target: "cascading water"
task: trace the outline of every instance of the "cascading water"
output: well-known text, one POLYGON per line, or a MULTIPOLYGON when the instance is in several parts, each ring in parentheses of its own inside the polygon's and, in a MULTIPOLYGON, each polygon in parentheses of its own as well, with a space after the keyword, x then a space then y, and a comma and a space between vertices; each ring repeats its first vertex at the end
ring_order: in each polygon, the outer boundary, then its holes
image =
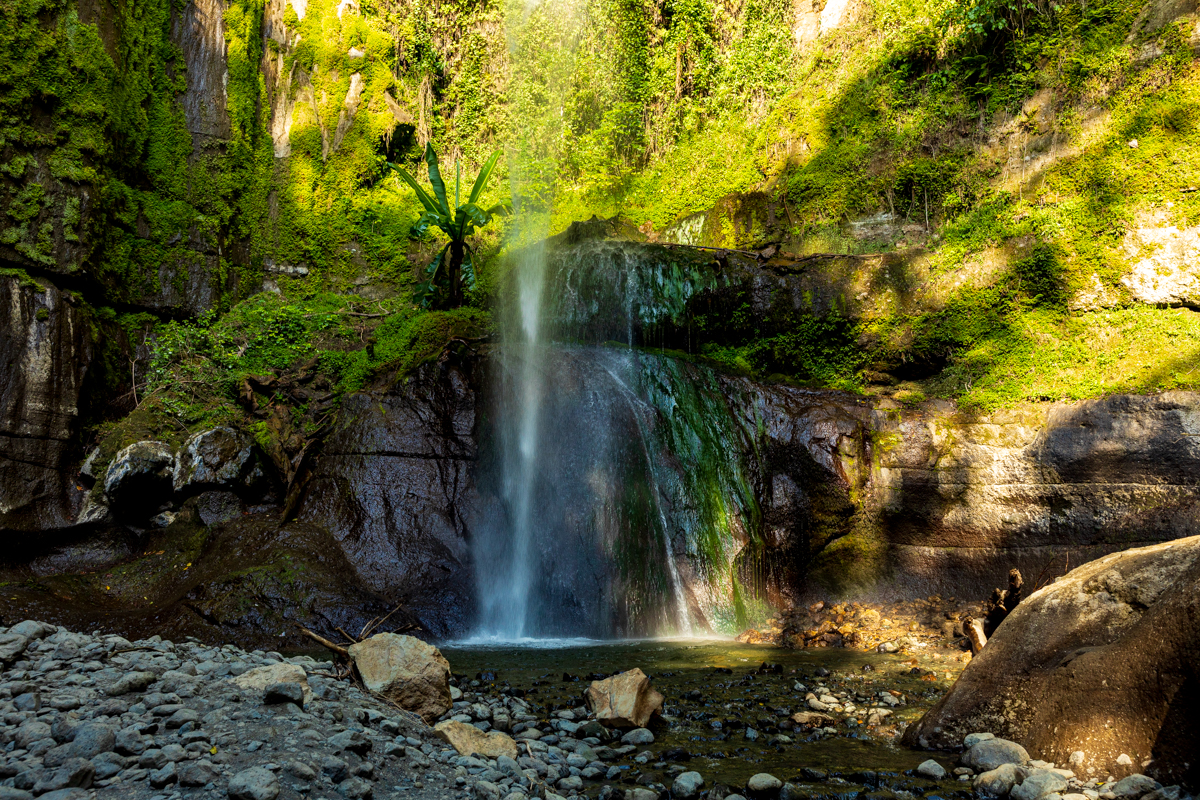
POLYGON ((532 506, 537 479, 540 412, 544 378, 543 350, 540 340, 542 324, 542 299, 545 277, 544 243, 526 249, 518 257, 514 275, 515 304, 503 314, 506 324, 502 364, 506 379, 514 380, 515 405, 502 409, 503 495, 510 514, 507 536, 480 537, 476 549, 480 594, 482 600, 481 629, 489 636, 508 639, 521 639, 526 635, 529 598, 533 578, 530 551, 532 535, 532 506))
POLYGON ((684 635, 734 629, 745 622, 753 601, 740 588, 734 560, 759 546, 758 485, 762 483, 755 455, 759 427, 754 399, 712 371, 644 348, 656 324, 680 314, 693 294, 713 284, 716 274, 686 259, 664 259, 663 250, 609 240, 528 247, 515 257, 498 309, 502 341, 492 383, 493 401, 480 464, 481 488, 493 501, 472 532, 479 601, 478 636, 502 639, 555 636, 684 635))

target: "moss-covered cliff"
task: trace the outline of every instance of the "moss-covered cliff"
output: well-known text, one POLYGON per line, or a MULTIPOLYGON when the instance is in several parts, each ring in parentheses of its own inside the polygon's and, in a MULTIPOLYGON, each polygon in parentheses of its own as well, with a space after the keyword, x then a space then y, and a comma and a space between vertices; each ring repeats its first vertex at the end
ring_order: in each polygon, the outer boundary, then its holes
MULTIPOLYGON (((298 409, 277 437, 315 436, 330 405, 377 374, 420 363, 449 339, 484 336, 505 251, 589 217, 622 215, 628 237, 748 251, 715 257, 685 312, 641 342, 685 351, 760 377, 892 397, 911 406, 935 396, 979 407, 1197 386, 1200 228, 1197 15, 1187 0, 1116 0, 1055 4, 992 0, 743 0, 580 0, 544 3, 374 0, 150 0, 136 5, 105 0, 18 0, 0 23, 0 260, 21 303, 32 308, 30 274, 71 301, 43 307, 36 322, 63 327, 67 308, 90 321, 88 347, 37 362, 64 365, 87 352, 88 408, 73 401, 67 440, 107 416, 106 451, 139 436, 177 437, 218 422, 262 427, 249 377, 320 374, 321 399, 261 391, 298 409), (494 148, 504 152, 492 191, 515 198, 515 220, 482 235, 483 278, 466 311, 425 315, 408 300, 413 278, 439 247, 433 237, 410 237, 418 205, 384 168, 387 160, 415 168, 427 141, 439 148, 447 174, 470 174, 494 148)), ((66 475, 85 451, 72 444, 51 465, 66 475)), ((35 340, 13 330, 13 353, 35 340)))

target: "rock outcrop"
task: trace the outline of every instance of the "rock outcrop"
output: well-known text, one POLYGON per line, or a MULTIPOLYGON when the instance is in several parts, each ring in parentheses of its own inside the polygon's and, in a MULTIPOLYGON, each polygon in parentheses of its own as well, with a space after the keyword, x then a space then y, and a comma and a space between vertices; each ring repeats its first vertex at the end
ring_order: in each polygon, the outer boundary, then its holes
POLYGON ((138 441, 119 451, 108 467, 104 477, 103 490, 110 506, 115 507, 122 518, 140 522, 162 508, 172 497, 172 478, 175 462, 175 455, 168 443, 157 441, 138 441))
POLYGON ((1196 784, 1200 779, 1200 684, 1196 670, 1200 651, 1200 537, 1191 537, 1106 556, 1084 565, 1031 595, 1013 611, 943 699, 904 734, 907 744, 944 749, 958 744, 966 733, 986 730, 1020 743, 1035 757, 1058 763, 1070 763, 1087 774, 1125 776, 1141 770, 1167 784, 1196 784))
POLYGON ((478 360, 450 357, 424 367, 386 392, 347 396, 342 405, 341 419, 324 446, 299 512, 299 518, 329 528, 366 584, 375 591, 407 599, 407 605, 421 616, 423 625, 436 636, 463 633, 469 617, 473 582, 469 569, 466 515, 479 506, 472 475, 477 449, 476 416, 480 408, 478 360))
POLYGON ((987 415, 973 415, 934 401, 909 411, 893 403, 874 408, 870 421, 873 460, 870 503, 877 509, 880 533, 889 546, 888 568, 877 593, 887 598, 928 595, 985 597, 1015 565, 1032 584, 1066 573, 1070 567, 1127 548, 1189 536, 1200 526, 1200 393, 1172 392, 1150 396, 1120 395, 1082 402, 1028 405, 987 415))

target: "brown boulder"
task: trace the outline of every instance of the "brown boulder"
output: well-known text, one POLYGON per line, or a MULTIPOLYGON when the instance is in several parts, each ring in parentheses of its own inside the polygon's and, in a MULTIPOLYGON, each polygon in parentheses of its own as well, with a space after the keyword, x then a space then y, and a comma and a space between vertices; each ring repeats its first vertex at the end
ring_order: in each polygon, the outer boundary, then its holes
POLYGON ((449 710, 452 704, 449 684, 450 666, 438 649, 413 637, 382 632, 348 648, 350 656, 369 690, 422 717, 426 722, 430 722, 449 710))
POLYGON ((506 734, 496 731, 485 733, 472 725, 452 720, 447 720, 434 725, 434 734, 454 747, 460 755, 469 756, 477 753, 490 759, 505 755, 516 760, 518 752, 516 742, 506 734))
POLYGON ((597 720, 606 727, 625 728, 644 728, 652 715, 661 710, 665 697, 650 685, 650 679, 640 669, 636 668, 601 681, 594 681, 587 690, 587 701, 597 720))
POLYGON ((1200 681, 1196 668, 1200 655, 1200 537, 1191 537, 1107 556, 1084 565, 1038 591, 1017 606, 959 678, 952 690, 903 736, 906 744, 941 749, 957 748, 967 734, 983 730, 1023 744, 1033 757, 1065 764, 1073 752, 1082 751, 1085 759, 1075 770, 1089 776, 1128 775, 1149 761, 1146 771, 1165 784, 1200 785, 1200 681))

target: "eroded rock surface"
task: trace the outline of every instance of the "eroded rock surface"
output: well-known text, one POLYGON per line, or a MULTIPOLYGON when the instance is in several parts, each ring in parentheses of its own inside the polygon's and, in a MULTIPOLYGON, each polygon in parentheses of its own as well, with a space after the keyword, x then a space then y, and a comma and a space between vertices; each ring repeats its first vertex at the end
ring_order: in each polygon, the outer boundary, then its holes
POLYGON ((882 532, 888 541, 891 572, 883 595, 912 596, 935 594, 986 597, 1014 565, 1032 580, 1062 574, 1072 566, 1127 548, 1191 535, 1200 523, 1200 393, 1172 392, 1150 396, 1121 395, 1088 401, 1025 406, 981 416, 968 415, 947 404, 930 403, 918 410, 878 407, 872 413, 873 486, 882 532))
POLYGON ((438 635, 465 632, 472 582, 464 516, 475 500, 470 472, 476 457, 475 424, 479 381, 476 362, 451 360, 423 366, 417 373, 381 395, 355 394, 343 400, 341 422, 325 444, 298 517, 322 525, 332 532, 367 585, 376 591, 407 597, 428 630, 438 635))
POLYGON ((1126 776, 1148 763, 1147 772, 1165 783, 1194 784, 1200 776, 1200 717, 1195 668, 1200 651, 1200 537, 1191 537, 1110 555, 1081 566, 1023 601, 998 629, 978 657, 971 662, 949 694, 904 734, 905 743, 938 748, 956 745, 967 733, 986 730, 1020 743, 1035 757, 1072 766, 1089 774, 1126 776))

